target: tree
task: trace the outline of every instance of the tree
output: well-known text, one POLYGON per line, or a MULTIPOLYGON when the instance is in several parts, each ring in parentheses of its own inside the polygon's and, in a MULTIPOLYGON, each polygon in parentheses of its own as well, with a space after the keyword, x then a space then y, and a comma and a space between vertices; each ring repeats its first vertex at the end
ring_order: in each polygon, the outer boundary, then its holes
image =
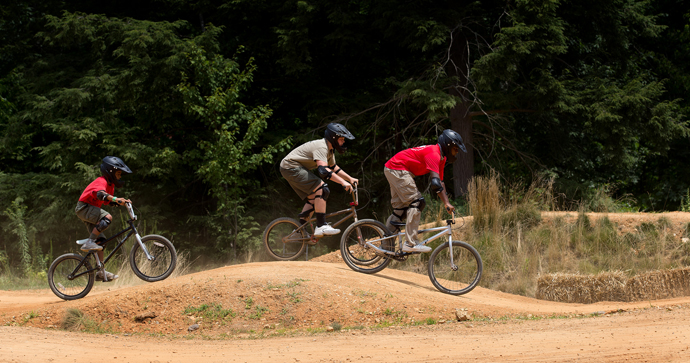
POLYGON ((280 142, 255 154, 254 143, 266 126, 270 111, 267 107, 247 108, 239 100, 242 92, 248 89, 254 67, 250 62, 244 71, 237 63, 218 54, 218 37, 222 29, 208 25, 206 31, 196 34, 186 22, 153 22, 76 13, 64 13, 62 17, 47 16, 46 30, 38 34, 42 42, 42 54, 28 59, 25 66, 17 68, 16 95, 11 101, 18 110, 0 123, 0 130, 4 131, 0 153, 5 174, 0 174, 0 201, 10 201, 19 196, 24 198, 41 233, 59 226, 63 233, 78 234, 78 222, 68 206, 74 204, 82 190, 98 173, 98 165, 103 155, 121 156, 134 171, 120 192, 134 199, 150 223, 164 222, 175 225, 176 214, 204 215, 218 207, 224 211, 226 199, 202 198, 211 189, 216 197, 225 185, 241 199, 249 194, 249 189, 234 184, 250 185, 248 172, 271 157, 281 146, 280 142), (233 174, 223 178, 222 172, 233 174))

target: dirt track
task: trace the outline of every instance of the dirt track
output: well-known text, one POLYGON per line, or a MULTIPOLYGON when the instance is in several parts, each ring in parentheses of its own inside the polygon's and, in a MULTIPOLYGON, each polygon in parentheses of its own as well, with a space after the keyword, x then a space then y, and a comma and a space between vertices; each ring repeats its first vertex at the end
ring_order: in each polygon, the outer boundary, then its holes
POLYGON ((385 362, 475 361, 480 362, 524 361, 529 362, 638 362, 690 362, 690 297, 650 302, 627 303, 567 304, 542 301, 478 288, 467 295, 458 297, 442 294, 435 290, 426 276, 389 269, 375 275, 357 274, 341 264, 306 262, 271 262, 231 266, 184 276, 158 283, 108 290, 102 287, 80 301, 62 302, 47 291, 0 292, 0 362, 90 362, 96 360, 130 362, 188 362, 195 359, 205 362, 344 362, 348 361, 385 362), (62 314, 69 307, 77 308, 99 321, 109 321, 117 332, 112 334, 87 334, 57 330, 62 314), (202 303, 217 303, 238 313, 230 323, 210 321, 183 313, 185 306, 198 306, 202 303), (467 309, 474 320, 456 323, 454 316, 457 308, 467 309), (262 318, 251 318, 248 297, 254 305, 267 308, 262 318), (156 311, 156 317, 137 324, 133 317, 145 311, 156 311), (326 332, 326 327, 333 322, 340 322, 344 327, 342 331, 326 332), (186 328, 195 321, 202 327, 189 334, 186 328), (400 324, 384 327, 395 316, 400 324), (30 311, 39 316, 27 320, 30 311), (434 319, 435 325, 424 324, 429 319, 434 319))

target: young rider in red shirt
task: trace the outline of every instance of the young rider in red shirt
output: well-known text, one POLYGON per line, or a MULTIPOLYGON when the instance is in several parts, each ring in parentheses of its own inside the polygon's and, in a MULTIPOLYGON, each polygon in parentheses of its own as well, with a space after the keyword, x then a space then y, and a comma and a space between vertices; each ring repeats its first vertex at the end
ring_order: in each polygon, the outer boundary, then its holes
MULTIPOLYGON (((128 173, 133 173, 120 158, 111 156, 106 156, 102 161, 100 168, 102 175, 88 185, 80 197, 74 212, 85 223, 87 230, 91 233, 88 239, 77 241, 77 243, 82 244, 81 250, 86 251, 97 251, 100 261, 103 261, 103 247, 96 242, 100 234, 108 227, 112 220, 112 216, 101 208, 102 204, 117 205, 121 205, 132 202, 128 199, 114 196, 114 189, 122 187, 124 183, 120 180, 123 172, 128 173)), ((107 280, 110 281, 118 278, 119 276, 106 271, 107 280)), ((103 274, 100 270, 96 275, 96 279, 100 281, 104 281, 103 274)))
POLYGON ((431 190, 439 195, 447 210, 451 213, 455 209, 449 202, 443 181, 445 162, 453 163, 459 150, 466 152, 461 136, 453 130, 447 129, 438 138, 438 144, 417 147, 404 150, 398 153, 385 164, 384 173, 390 185, 391 191, 391 203, 394 210, 387 220, 386 225, 391 232, 397 232, 399 228, 391 224, 392 221, 399 222, 406 221, 405 231, 407 240, 403 247, 403 252, 428 252, 432 249, 420 243, 417 234, 421 213, 426 204, 414 181, 414 177, 429 174, 431 178, 431 190), (401 211, 400 215, 395 211, 401 211))

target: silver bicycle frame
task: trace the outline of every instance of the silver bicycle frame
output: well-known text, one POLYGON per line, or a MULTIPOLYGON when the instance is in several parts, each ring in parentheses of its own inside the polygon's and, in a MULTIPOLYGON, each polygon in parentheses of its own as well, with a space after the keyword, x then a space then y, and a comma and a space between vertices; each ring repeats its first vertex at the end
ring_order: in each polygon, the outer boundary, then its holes
MULTIPOLYGON (((453 264, 452 257, 452 227, 449 225, 442 227, 437 227, 426 229, 418 230, 418 233, 425 233, 429 232, 442 231, 435 235, 424 240, 421 244, 425 245, 430 242, 444 235, 448 235, 448 241, 449 247, 451 254, 451 264, 453 264)), ((401 244, 402 242, 402 238, 400 238, 406 234, 403 232, 399 232, 398 234, 389 236, 382 238, 368 241, 365 243, 368 247, 373 249, 379 252, 391 255, 395 255, 395 252, 385 250, 373 245, 372 243, 385 240, 399 238, 401 244)), ((361 235, 359 238, 361 239, 361 235)))
MULTIPOLYGON (((135 239, 136 237, 137 242, 140 246, 140 248, 144 251, 146 255, 148 260, 150 261, 154 260, 154 258, 149 252, 143 243, 140 236, 137 231, 135 234, 135 239)), ((133 210, 131 203, 125 203, 126 206, 129 214, 132 219, 136 221, 137 217, 133 210)))

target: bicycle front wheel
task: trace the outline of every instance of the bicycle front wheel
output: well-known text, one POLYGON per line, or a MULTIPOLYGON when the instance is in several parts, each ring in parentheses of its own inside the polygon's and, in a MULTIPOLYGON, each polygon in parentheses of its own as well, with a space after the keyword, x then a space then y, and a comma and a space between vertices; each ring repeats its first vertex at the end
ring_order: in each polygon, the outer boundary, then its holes
POLYGON ((470 245, 464 242, 458 241, 452 241, 452 248, 450 250, 447 242, 439 246, 433 251, 428 264, 428 272, 430 280, 439 291, 453 295, 460 295, 468 293, 475 288, 480 281, 483 269, 482 261, 478 252, 470 245), (452 264, 451 261, 451 250, 452 250, 452 264))
POLYGON ((391 260, 377 252, 366 244, 366 242, 375 241, 371 244, 380 248, 394 239, 380 240, 389 234, 387 228, 381 223, 375 220, 365 219, 354 223, 346 229, 341 238, 341 254, 344 261, 352 270, 359 272, 370 274, 378 272, 387 267, 391 260))
POLYGON ((176 251, 172 243, 164 237, 157 235, 148 235, 141 238, 143 244, 151 257, 150 260, 137 241, 135 241, 130 253, 130 265, 136 276, 145 281, 150 282, 160 281, 165 279, 171 275, 176 267, 177 257, 176 251))
POLYGON ((301 226, 295 219, 283 217, 274 220, 268 225, 263 234, 263 241, 266 249, 269 255, 276 260, 287 261, 293 260, 299 257, 307 247, 306 238, 308 238, 303 228, 298 232, 294 232, 301 226))
POLYGON ((92 269, 88 261, 83 261, 84 257, 78 254, 64 254, 55 259, 49 268, 47 277, 49 285, 54 294, 60 298, 66 300, 73 300, 82 298, 88 294, 94 285, 95 275, 94 271, 86 272, 92 269))

